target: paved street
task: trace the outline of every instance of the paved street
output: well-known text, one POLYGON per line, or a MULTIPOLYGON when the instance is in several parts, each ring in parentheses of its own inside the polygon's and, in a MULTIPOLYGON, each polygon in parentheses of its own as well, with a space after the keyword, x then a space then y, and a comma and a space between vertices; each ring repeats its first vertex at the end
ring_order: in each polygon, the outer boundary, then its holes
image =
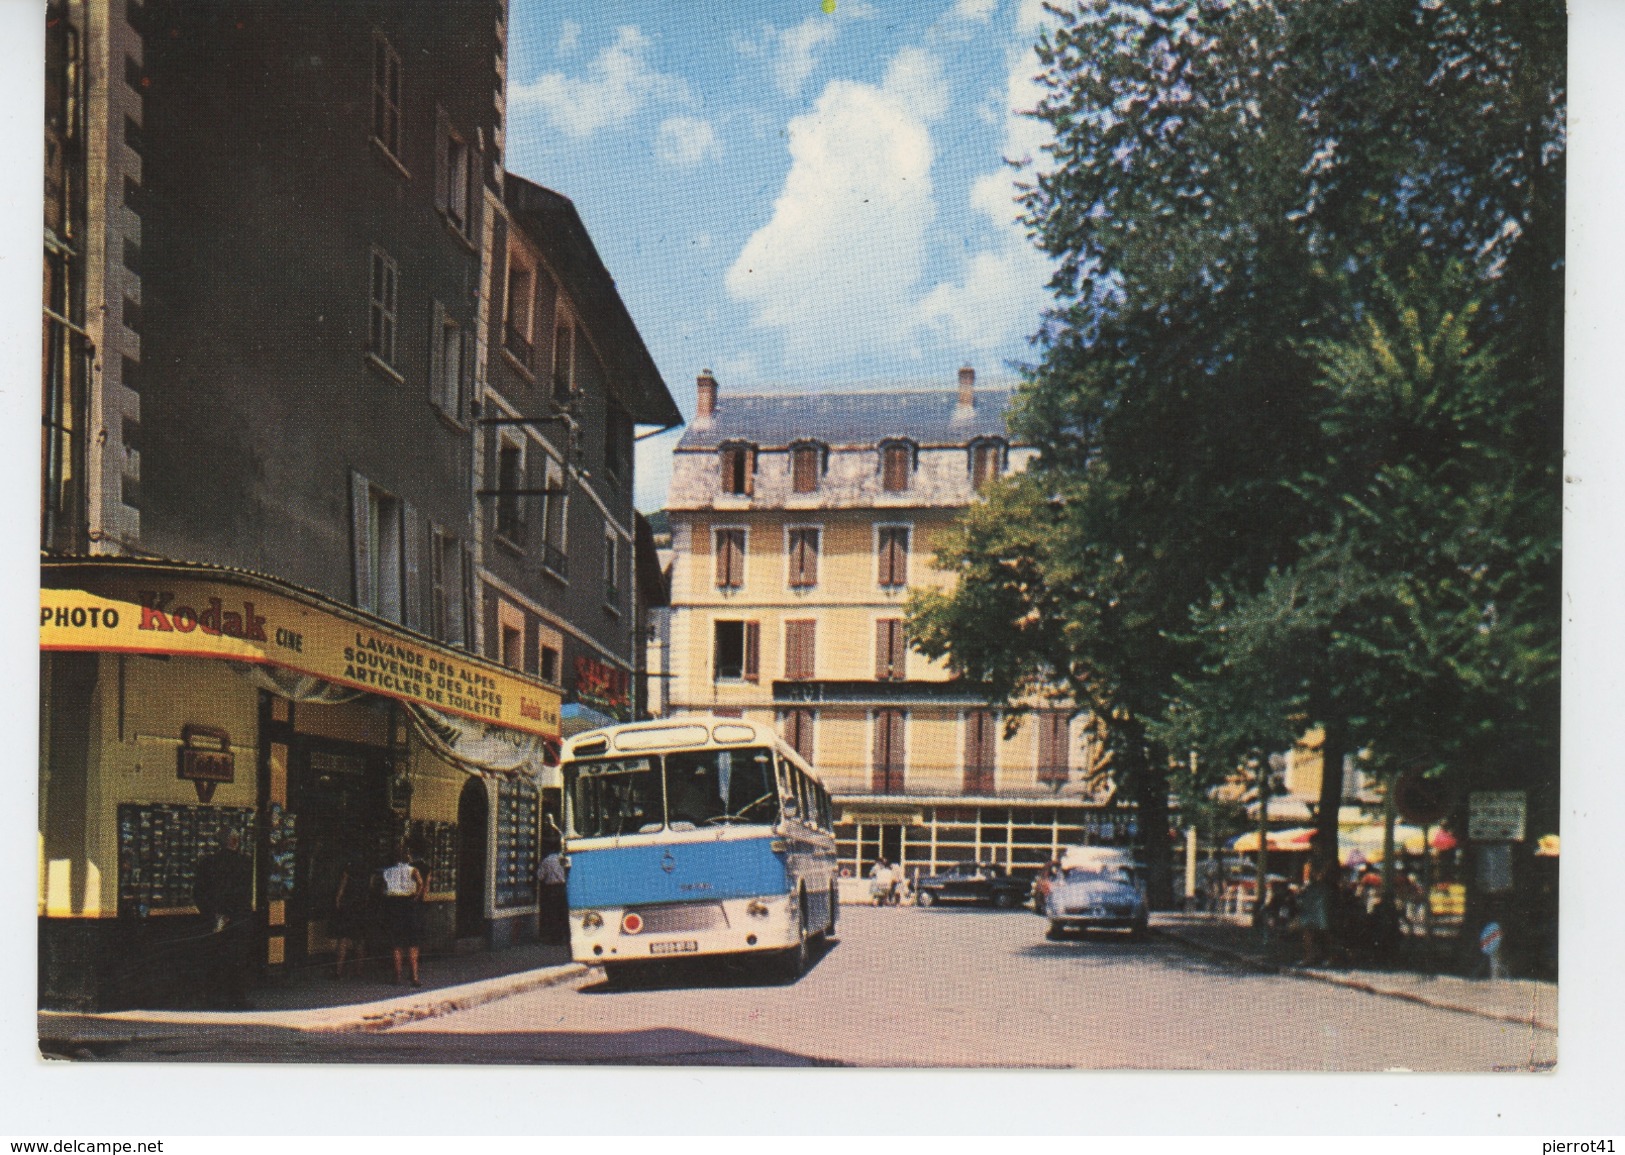
POLYGON ((120 1042, 117 1029, 84 1053, 106 1059, 723 1064, 727 1065, 1030 1066, 1133 1069, 1516 1070, 1547 1067, 1556 1058, 1556 1035, 1548 1030, 1493 1021, 1303 979, 1251 973, 1156 937, 1137 943, 1108 935, 1048 944, 1040 920, 1026 912, 844 908, 840 939, 799 982, 784 985, 757 973, 691 965, 673 970, 634 990, 609 990, 595 971, 569 982, 381 1032, 328 1034, 266 1027, 143 1027, 138 1040, 120 1042))

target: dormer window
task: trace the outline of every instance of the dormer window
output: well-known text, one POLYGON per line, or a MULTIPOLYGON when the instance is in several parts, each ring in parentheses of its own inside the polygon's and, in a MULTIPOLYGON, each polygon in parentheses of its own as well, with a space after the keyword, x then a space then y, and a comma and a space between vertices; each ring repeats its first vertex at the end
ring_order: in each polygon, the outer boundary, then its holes
POLYGON ((719 452, 721 479, 721 491, 727 495, 748 496, 754 493, 754 477, 756 466, 756 450, 754 446, 738 444, 724 445, 719 452))
POLYGON ((800 494, 817 492, 820 477, 827 471, 827 448, 815 442, 803 442, 791 446, 792 492, 800 494))
POLYGON ((880 448, 881 456, 882 487, 885 492, 905 492, 910 488, 911 476, 915 466, 917 456, 915 446, 907 441, 896 440, 883 443, 880 448))
POLYGON ((1007 462, 1007 447, 1003 441, 991 438, 974 441, 970 448, 970 464, 974 489, 979 492, 985 487, 987 483, 1003 473, 1007 462))

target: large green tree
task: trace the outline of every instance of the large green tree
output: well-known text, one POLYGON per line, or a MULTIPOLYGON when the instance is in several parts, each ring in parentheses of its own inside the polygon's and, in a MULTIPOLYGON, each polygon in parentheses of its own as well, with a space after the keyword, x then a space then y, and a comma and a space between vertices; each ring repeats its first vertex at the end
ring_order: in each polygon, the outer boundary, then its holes
MULTIPOLYGON (((1561 4, 1431 0, 1090 0, 1060 9, 1038 48, 1046 96, 1035 112, 1054 132, 1053 155, 1024 198, 1035 242, 1056 261, 1055 302, 1014 418, 1017 432, 1041 451, 1028 477, 1009 482, 942 555, 964 578, 954 593, 917 600, 914 628, 923 648, 1011 703, 1051 679, 1112 723, 1159 857, 1167 711, 1217 672, 1251 670, 1266 698, 1248 698, 1249 722, 1215 724, 1226 742, 1277 717, 1281 742, 1310 721, 1327 728, 1324 820, 1333 823, 1351 722, 1375 716, 1361 679, 1380 666, 1368 647, 1412 653, 1425 614, 1394 618, 1391 638, 1344 645, 1348 623, 1372 605, 1358 595, 1370 571, 1416 559, 1380 551, 1378 537, 1401 532, 1401 510, 1419 515, 1449 470, 1382 471, 1384 447, 1365 429, 1371 399, 1332 389, 1341 356, 1356 358, 1397 277, 1414 268, 1453 268, 1479 305, 1457 328, 1498 333, 1495 363, 1521 380, 1523 436, 1508 443, 1515 486, 1546 485, 1559 431, 1564 27, 1561 4), (1287 596, 1286 636, 1237 629, 1235 614, 1281 614, 1287 596), (1391 500, 1361 507, 1343 499, 1379 476, 1391 500), (1334 573, 1332 559, 1358 559, 1334 573)), ((1478 496, 1445 502, 1431 517, 1460 531, 1485 510, 1478 496)), ((1442 561, 1411 576, 1430 599, 1455 572, 1442 561)), ((1517 608, 1538 615, 1550 604, 1538 592, 1517 608)), ((1517 571, 1540 582, 1552 573, 1543 561, 1517 571)), ((1448 460, 1452 426, 1433 429, 1448 460)))

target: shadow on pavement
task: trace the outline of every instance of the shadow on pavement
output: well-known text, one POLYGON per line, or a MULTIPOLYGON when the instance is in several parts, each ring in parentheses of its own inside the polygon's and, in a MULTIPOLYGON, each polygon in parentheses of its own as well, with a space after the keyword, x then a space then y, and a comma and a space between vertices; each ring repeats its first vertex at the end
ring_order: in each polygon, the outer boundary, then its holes
POLYGON ((1024 958, 1068 960, 1082 967, 1107 969, 1121 966, 1125 962, 1154 965, 1163 969, 1185 973, 1240 977, 1260 974, 1259 968, 1245 966, 1182 950, 1177 945, 1153 936, 1135 939, 1121 932, 1089 931, 1070 935, 1059 941, 1046 940, 1039 929, 1032 944, 1019 949, 1018 953, 1024 958))
POLYGON ((467 1033, 428 1031, 369 1033, 315 1033, 284 1028, 260 1027, 184 1029, 154 1035, 89 1043, 41 1039, 40 1048, 44 1057, 71 1061, 251 1063, 567 1064, 765 1066, 842 1066, 839 1062, 687 1030, 663 1028, 616 1032, 530 1031, 467 1033))

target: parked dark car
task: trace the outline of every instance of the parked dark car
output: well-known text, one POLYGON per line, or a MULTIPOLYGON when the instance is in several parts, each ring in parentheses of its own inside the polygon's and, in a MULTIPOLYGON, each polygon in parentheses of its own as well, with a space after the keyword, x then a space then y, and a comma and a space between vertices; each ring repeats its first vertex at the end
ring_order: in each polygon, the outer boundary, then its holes
POLYGON ((939 901, 983 903, 1002 908, 1010 908, 1022 904, 1029 892, 1029 883, 1024 879, 1011 876, 997 866, 960 863, 938 874, 919 879, 915 884, 915 901, 917 906, 928 907, 939 901))

